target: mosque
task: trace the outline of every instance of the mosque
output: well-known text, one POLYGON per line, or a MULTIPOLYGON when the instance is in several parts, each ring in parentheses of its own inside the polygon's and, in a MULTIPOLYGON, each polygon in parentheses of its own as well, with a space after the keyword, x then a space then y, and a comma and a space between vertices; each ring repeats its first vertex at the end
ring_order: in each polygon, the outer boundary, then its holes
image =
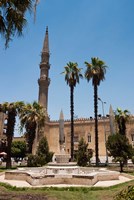
MULTIPOLYGON (((55 121, 52 121, 48 118, 45 125, 44 131, 44 135, 46 135, 49 144, 50 150, 56 153, 60 153, 61 147, 64 148, 64 149, 66 153, 70 153, 70 145, 71 141, 70 140, 71 136, 70 131, 70 120, 65 120, 64 117, 62 110, 60 114, 59 120, 55 121)), ((50 67, 49 60, 50 55, 49 50, 49 39, 48 28, 46 28, 46 32, 42 51, 41 55, 40 70, 40 77, 38 81, 39 87, 39 97, 38 101, 43 107, 47 109, 48 101, 48 93, 50 81, 49 74, 50 67)), ((78 147, 78 143, 81 137, 85 138, 84 139, 88 144, 88 149, 95 149, 95 135, 94 120, 91 116, 90 118, 79 118, 74 120, 74 151, 77 151, 78 147)), ((114 133, 117 129, 116 125, 114 121, 114 112, 113 114, 112 106, 110 106, 109 115, 105 116, 98 116, 98 122, 99 144, 99 156, 106 158, 106 148, 105 144, 107 139, 109 135, 114 133)), ((127 135, 131 143, 134 145, 134 118, 132 118, 131 123, 130 121, 127 125, 127 135)))
MULTIPOLYGON (((64 116, 62 111, 61 111, 59 119, 57 121, 53 121, 48 117, 46 121, 45 122, 45 126, 43 130, 43 135, 47 137, 48 142, 50 150, 51 151, 58 154, 63 147, 65 152, 70 154, 71 150, 71 141, 70 124, 71 124, 70 120, 68 120, 64 119, 64 116)), ((50 81, 49 75, 50 65, 49 60, 50 56, 49 47, 49 41, 48 26, 46 29, 45 37, 41 54, 40 71, 40 78, 38 79, 39 89, 39 95, 38 100, 39 104, 43 106, 47 111, 48 103, 48 96, 50 81)), ((95 155, 95 130, 94 125, 95 123, 94 118, 90 117, 91 118, 79 118, 74 120, 74 151, 77 151, 78 147, 78 143, 81 138, 83 137, 86 142, 87 144, 88 142, 88 150, 92 149, 95 155)), ((103 116, 99 115, 98 118, 98 127, 99 149, 99 157, 103 159, 104 162, 107 161, 106 141, 109 135, 114 133, 115 132, 116 132, 117 127, 114 120, 114 114, 112 108, 112 106, 110 106, 109 113, 109 115, 103 116)), ((130 121, 130 122, 127 123, 127 136, 131 144, 134 146, 134 117, 132 117, 130 121)), ((4 141, 5 137, 3 133, 3 117, 0 113, 0 142, 4 141)), ((37 140, 35 144, 33 146, 33 152, 35 152, 37 148, 37 145, 39 141, 37 140)), ((36 138, 40 138, 37 135, 36 138)))

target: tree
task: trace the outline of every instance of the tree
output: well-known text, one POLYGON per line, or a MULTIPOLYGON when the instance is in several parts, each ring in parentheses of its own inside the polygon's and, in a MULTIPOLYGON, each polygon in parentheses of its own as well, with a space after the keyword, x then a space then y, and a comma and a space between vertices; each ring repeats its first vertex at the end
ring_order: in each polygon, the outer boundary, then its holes
POLYGON ((13 141, 11 147, 11 156, 17 159, 18 158, 24 158, 26 155, 26 142, 24 141, 13 141))
POLYGON ((120 108, 117 108, 115 115, 115 119, 117 123, 119 131, 120 134, 125 135, 126 135, 126 123, 129 121, 130 117, 130 112, 127 110, 122 111, 120 108))
POLYGON ((125 135, 122 135, 118 133, 116 134, 110 135, 108 138, 107 143, 106 145, 109 152, 109 156, 113 156, 115 162, 119 162, 120 164, 120 171, 123 172, 123 168, 124 164, 128 159, 132 159, 133 155, 134 155, 134 151, 132 147, 132 145, 130 145, 128 140, 125 135))
POLYGON ((21 111, 22 108, 23 110, 24 103, 22 102, 16 102, 10 103, 6 102, 0 105, 0 111, 5 113, 7 116, 7 127, 6 131, 7 141, 7 155, 6 164, 6 168, 9 169, 11 168, 11 148, 12 140, 14 135, 14 131, 16 119, 17 114, 21 111))
POLYGON ((98 139, 98 118, 97 120, 98 112, 98 86, 101 84, 99 83, 105 79, 106 67, 107 69, 107 67, 103 61, 98 58, 94 58, 96 57, 92 58, 91 59, 91 63, 85 62, 87 68, 85 72, 85 77, 89 83, 90 80, 92 80, 92 84, 94 88, 94 106, 95 122, 95 145, 96 161, 96 166, 100 165, 99 164, 99 156, 98 139))
POLYGON ((85 142, 83 138, 80 139, 82 140, 80 140, 78 145, 77 160, 77 164, 80 166, 87 166, 90 162, 90 160, 93 154, 93 152, 91 149, 89 152, 88 147, 88 143, 85 142))
MULTIPOLYGON (((19 115, 21 129, 22 131, 24 127, 26 131, 25 135, 26 139, 26 140, 28 144, 28 153, 32 153, 33 141, 34 143, 35 136, 36 134, 41 134, 41 130, 44 125, 46 116, 47 115, 46 112, 42 106, 35 101, 31 104, 29 103, 25 105, 25 106, 22 111, 19 115)), ((41 137, 40 135, 38 136, 41 137)))
POLYGON ((53 153, 49 151, 49 147, 48 142, 46 137, 44 137, 39 141, 39 145, 37 150, 37 154, 41 159, 42 157, 43 162, 44 160, 43 165, 48 163, 48 162, 52 161, 52 159, 53 153))
POLYGON ((73 156, 74 152, 73 153, 74 149, 74 87, 75 87, 78 82, 79 84, 79 79, 83 77, 81 73, 81 68, 78 68, 78 64, 76 63, 70 62, 66 64, 68 65, 64 67, 65 71, 61 73, 64 74, 65 74, 65 80, 67 84, 68 86, 69 84, 70 90, 70 107, 71 123, 71 161, 73 161, 74 155, 73 156))
POLYGON ((17 1, 11 0, 1 0, 0 3, 0 34, 4 37, 6 42, 5 41, 5 46, 8 47, 9 42, 12 38, 13 37, 17 35, 17 36, 21 36, 24 28, 26 26, 27 22, 26 17, 25 19, 26 13, 27 11, 31 11, 32 10, 32 6, 34 2, 34 0, 15 0, 17 1))
POLYGON ((48 144, 47 139, 46 137, 42 137, 40 141, 39 140, 39 145, 37 150, 36 155, 29 155, 28 158, 28 163, 27 163, 29 167, 33 167, 42 166, 48 163, 48 162, 52 161, 53 152, 51 152, 50 153, 48 144))

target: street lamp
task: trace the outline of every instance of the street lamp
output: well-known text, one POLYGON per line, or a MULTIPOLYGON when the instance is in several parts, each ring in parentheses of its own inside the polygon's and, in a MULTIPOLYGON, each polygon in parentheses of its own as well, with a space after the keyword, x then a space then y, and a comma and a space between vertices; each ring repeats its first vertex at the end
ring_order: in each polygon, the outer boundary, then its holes
POLYGON ((103 119, 104 132, 105 142, 106 156, 106 164, 108 164, 108 156, 106 144, 106 134, 105 121, 105 117, 104 108, 104 104, 106 104, 106 102, 102 101, 101 98, 98 97, 98 100, 102 103, 102 107, 103 119))

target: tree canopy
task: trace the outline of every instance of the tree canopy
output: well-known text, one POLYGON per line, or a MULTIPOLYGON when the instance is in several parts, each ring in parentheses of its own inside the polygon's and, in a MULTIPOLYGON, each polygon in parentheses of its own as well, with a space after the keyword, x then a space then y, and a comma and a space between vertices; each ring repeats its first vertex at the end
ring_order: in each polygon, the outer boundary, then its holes
POLYGON ((93 57, 92 59, 91 57, 91 63, 85 62, 85 64, 87 68, 85 72, 85 77, 89 83, 90 80, 92 80, 92 84, 93 86, 96 85, 100 85, 100 82, 104 80, 105 80, 106 69, 107 67, 105 64, 105 62, 101 60, 97 57, 93 57))
POLYGON ((79 79, 82 78, 83 78, 83 76, 81 72, 81 68, 78 68, 78 64, 76 63, 70 62, 64 67, 65 71, 61 73, 64 74, 65 74, 65 80, 67 84, 71 87, 71 86, 75 87, 78 82, 79 84, 79 79))
POLYGON ((51 152, 49 151, 49 147, 48 142, 46 137, 42 137, 39 142, 39 145, 37 150, 36 155, 29 154, 31 155, 28 156, 28 160, 27 164, 29 167, 33 167, 42 166, 46 164, 51 161, 52 161, 53 152, 51 152))
POLYGON ((19 101, 21 102, 14 102, 10 103, 6 102, 2 104, 0 104, 0 112, 6 113, 4 114, 7 115, 7 126, 6 130, 7 142, 7 155, 6 168, 11 168, 11 147, 12 141, 14 134, 15 125, 16 121, 16 117, 19 112, 23 109, 24 103, 24 102, 19 101))
POLYGON ((23 34, 23 30, 27 24, 26 14, 29 10, 29 12, 33 11, 35 17, 36 11, 36 7, 39 2, 39 0, 1 0, 0 3, 0 35, 2 35, 5 40, 5 47, 7 48, 10 42, 14 36, 20 36, 23 34))
POLYGON ((126 123, 129 121, 130 117, 130 112, 128 110, 124 110, 124 111, 119 108, 118 107, 115 113, 115 121, 117 122, 119 133, 123 135, 126 135, 126 123))
POLYGON ((39 104, 35 101, 34 102, 30 104, 30 103, 25 104, 25 106, 23 108, 22 112, 19 113, 20 125, 22 131, 24 127, 26 131, 26 133, 25 134, 28 145, 28 153, 32 153, 32 148, 36 133, 40 134, 39 137, 41 136, 41 130, 44 125, 47 114, 45 109, 39 104))
POLYGON ((110 135, 108 138, 107 145, 107 149, 109 153, 110 154, 108 155, 113 157, 115 162, 119 162, 120 164, 120 169, 121 173, 123 170, 124 162, 125 164, 128 159, 132 159, 132 158, 134 154, 134 149, 133 149, 131 144, 129 144, 129 140, 127 139, 125 135, 122 135, 118 133, 116 134, 110 135))
POLYGON ((80 166, 85 166, 89 165, 91 157, 93 156, 93 152, 91 149, 89 152, 88 147, 88 143, 85 142, 83 138, 81 138, 78 145, 77 160, 77 164, 80 166))
POLYGON ((24 141, 13 141, 11 147, 11 156, 17 158, 24 158, 26 155, 26 142, 24 141))

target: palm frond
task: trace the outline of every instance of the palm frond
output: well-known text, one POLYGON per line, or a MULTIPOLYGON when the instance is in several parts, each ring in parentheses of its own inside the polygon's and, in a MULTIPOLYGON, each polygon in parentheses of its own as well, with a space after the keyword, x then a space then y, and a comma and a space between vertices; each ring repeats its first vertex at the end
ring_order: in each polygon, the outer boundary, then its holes
POLYGON ((81 72, 82 68, 78 68, 78 64, 75 62, 76 63, 71 62, 67 63, 68 64, 64 67, 65 71, 60 74, 65 74, 65 80, 67 84, 67 85, 71 86, 71 85, 75 87, 77 82, 78 84, 81 77, 82 79, 83 77, 83 76, 81 72))
POLYGON ((85 62, 85 64, 87 68, 85 72, 85 77, 89 83, 90 80, 92 80, 92 84, 95 85, 95 84, 99 85, 101 81, 103 81, 105 78, 106 70, 107 66, 106 66, 104 61, 101 60, 97 57, 92 57, 91 59, 91 63, 85 62))

